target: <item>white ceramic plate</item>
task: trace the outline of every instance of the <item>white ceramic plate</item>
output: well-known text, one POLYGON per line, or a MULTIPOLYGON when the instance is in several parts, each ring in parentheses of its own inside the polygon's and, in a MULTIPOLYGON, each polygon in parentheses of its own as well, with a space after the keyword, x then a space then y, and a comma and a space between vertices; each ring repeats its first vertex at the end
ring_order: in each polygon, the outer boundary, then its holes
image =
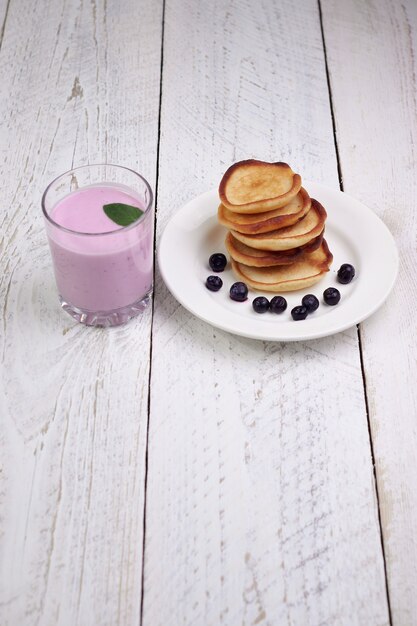
POLYGON ((252 299, 260 294, 270 298, 274 295, 250 290, 248 300, 242 303, 232 301, 229 296, 229 287, 236 281, 229 264, 224 272, 219 274, 223 281, 223 288, 218 292, 210 292, 205 286, 206 276, 213 274, 208 265, 209 256, 215 252, 226 252, 224 244, 226 229, 217 223, 218 190, 209 191, 192 200, 175 213, 166 227, 159 245, 158 258, 161 274, 168 287, 177 300, 193 314, 216 327, 242 336, 266 340, 293 341, 317 338, 337 333, 362 321, 378 309, 387 297, 394 284, 398 269, 398 253, 392 236, 382 221, 365 205, 340 191, 319 184, 306 182, 305 186, 311 196, 323 204, 328 214, 325 237, 334 258, 331 269, 319 283, 305 290, 280 294, 285 296, 288 302, 288 309, 282 314, 256 314, 252 308, 252 299), (302 321, 293 321, 290 314, 291 309, 300 303, 305 293, 313 293, 321 300, 319 309, 302 321), (338 284, 336 273, 342 263, 352 263, 356 270, 356 276, 350 285, 338 284), (341 293, 341 302, 335 306, 329 306, 323 303, 322 292, 329 286, 336 286, 341 293))

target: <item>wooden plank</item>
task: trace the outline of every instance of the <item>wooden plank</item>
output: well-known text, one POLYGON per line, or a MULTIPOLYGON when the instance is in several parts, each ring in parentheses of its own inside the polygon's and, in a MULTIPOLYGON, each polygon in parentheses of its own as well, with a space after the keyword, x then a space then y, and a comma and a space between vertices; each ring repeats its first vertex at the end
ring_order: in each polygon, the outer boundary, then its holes
POLYGON ((79 2, 12 0, 0 58, 1 77, 1 157, 2 203, 0 212, 1 254, 0 291, 2 314, 0 337, 3 380, 1 398, 1 451, 2 473, 0 534, 1 626, 132 625, 140 622, 144 483, 151 311, 124 327, 108 330, 88 329, 74 322, 59 309, 40 208, 40 197, 47 182, 73 164, 108 161, 139 168, 154 186, 158 124, 162 2, 100 0, 79 2))
POLYGON ((417 5, 413 0, 397 3, 386 0, 376 3, 365 3, 354 0, 340 3, 335 0, 324 0, 323 5, 325 35, 337 125, 337 135, 345 190, 363 200, 384 220, 396 239, 400 252, 400 269, 397 285, 387 304, 373 317, 361 326, 363 353, 374 452, 393 622, 394 626, 406 626, 417 623, 417 493, 414 485, 417 468, 417 433, 416 429, 417 399, 415 384, 417 344, 415 313, 417 286, 415 270, 417 259, 415 241, 416 225, 417 162, 415 156, 417 144, 417 90, 415 60, 417 52, 417 5))
MULTIPOLYGON (((356 329, 322 340, 301 344, 283 344, 251 341, 220 332, 194 318, 177 304, 159 279, 154 322, 151 404, 148 456, 147 517, 145 547, 144 626, 178 624, 231 625, 268 624, 365 626, 388 623, 383 563, 356 329)), ((176 208, 195 195, 215 186, 229 163, 249 156, 288 161, 307 178, 337 185, 337 170, 317 2, 232 2, 198 3, 181 0, 166 0, 158 218, 158 236, 176 208)))

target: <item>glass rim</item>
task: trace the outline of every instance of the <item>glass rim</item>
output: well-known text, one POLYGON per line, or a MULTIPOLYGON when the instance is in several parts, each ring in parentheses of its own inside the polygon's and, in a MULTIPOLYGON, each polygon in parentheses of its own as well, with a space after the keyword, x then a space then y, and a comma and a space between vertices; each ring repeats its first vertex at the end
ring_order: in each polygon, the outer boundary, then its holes
POLYGON ((125 232, 138 226, 143 221, 150 211, 153 204, 153 193, 149 183, 143 176, 134 170, 125 166, 117 165, 109 163, 95 163, 75 167, 55 177, 47 186, 41 198, 41 205, 44 216, 52 225, 62 231, 77 235, 89 237, 112 235, 118 233, 125 232), (127 171, 132 173, 143 181, 149 193, 149 200, 141 216, 131 224, 110 231, 95 233, 86 233, 81 231, 70 229, 61 225, 50 217, 45 205, 45 200, 48 192, 54 183, 56 183, 60 178, 73 172, 92 167, 112 167, 118 169, 127 171))

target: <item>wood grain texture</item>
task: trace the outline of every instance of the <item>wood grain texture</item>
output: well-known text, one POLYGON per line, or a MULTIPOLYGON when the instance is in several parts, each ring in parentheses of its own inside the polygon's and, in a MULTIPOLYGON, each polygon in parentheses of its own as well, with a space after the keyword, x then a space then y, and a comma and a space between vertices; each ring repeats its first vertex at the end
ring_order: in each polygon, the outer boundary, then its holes
POLYGON ((417 229, 416 199, 417 195, 417 93, 416 70, 417 46, 417 5, 413 0, 397 3, 386 0, 376 3, 363 3, 353 0, 341 3, 330 0, 324 0, 323 5, 325 35, 337 125, 337 134, 345 190, 368 204, 385 222, 395 237, 400 253, 400 267, 397 285, 387 304, 374 316, 362 325, 363 354, 384 539, 393 624, 397 626, 410 626, 417 623, 417 494, 415 486, 417 467, 417 431, 416 427, 417 401, 415 382, 417 343, 415 308, 417 293, 416 267, 417 263, 416 235, 417 229))
MULTIPOLYGON (((388 623, 384 575, 357 336, 355 329, 327 339, 301 344, 285 344, 251 341, 223 333, 197 320, 175 302, 159 278, 154 323, 145 552, 144 626, 264 624, 374 626, 388 623)), ((162 122, 158 201, 158 237, 173 212, 191 197, 216 185, 225 169, 236 159, 252 157, 287 161, 307 178, 337 185, 337 169, 317 3, 222 1, 212 3, 166 0, 162 100, 162 122)))
POLYGON ((128 625, 140 623, 144 485, 151 311, 125 327, 108 330, 88 329, 72 321, 59 308, 40 208, 40 197, 48 181, 74 164, 109 161, 139 169, 155 185, 162 15, 160 2, 109 1, 11 0, 0 58, 2 111, 0 115, 2 202, 0 210, 1 253, 0 298, 2 310, 0 334, 1 383, 0 596, 0 623, 4 626, 55 626, 128 625))

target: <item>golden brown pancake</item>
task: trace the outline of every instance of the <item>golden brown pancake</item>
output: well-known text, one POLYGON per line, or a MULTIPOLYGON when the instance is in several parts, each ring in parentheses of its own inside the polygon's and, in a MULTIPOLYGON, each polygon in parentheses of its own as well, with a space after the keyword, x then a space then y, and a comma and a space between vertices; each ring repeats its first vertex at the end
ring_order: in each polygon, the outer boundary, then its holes
POLYGON ((288 291, 293 291, 310 287, 321 279, 329 269, 333 257, 328 248, 326 241, 324 239, 321 246, 315 251, 290 265, 273 267, 264 267, 260 268, 247 266, 237 262, 232 259, 232 268, 236 276, 252 288, 261 291, 280 293, 288 291))
POLYGON ((308 254, 319 248, 323 239, 323 233, 305 246, 289 250, 279 251, 271 251, 259 250, 249 247, 238 240, 229 232, 225 241, 226 248, 231 258, 237 262, 246 265, 254 267, 268 267, 282 265, 289 265, 302 258, 306 254, 308 254))
POLYGON ((227 170, 220 183, 219 194, 222 204, 231 211, 239 213, 260 213, 273 210, 285 206, 298 193, 301 187, 301 177, 293 172, 289 165, 281 162, 271 163, 255 160, 246 160, 235 163, 227 170))
POLYGON ((237 239, 248 246, 260 250, 272 250, 279 251, 292 249, 305 245, 317 237, 323 232, 325 222, 327 215, 323 206, 313 198, 311 208, 305 216, 294 225, 266 233, 251 235, 243 234, 236 231, 232 231, 232 235, 237 239))
POLYGON ((242 214, 231 211, 221 204, 218 209, 218 222, 230 229, 246 234, 255 234, 268 232, 294 224, 301 219, 309 210, 311 206, 311 200, 306 190, 302 187, 297 195, 289 201, 289 203, 283 207, 262 213, 252 214, 242 214))

